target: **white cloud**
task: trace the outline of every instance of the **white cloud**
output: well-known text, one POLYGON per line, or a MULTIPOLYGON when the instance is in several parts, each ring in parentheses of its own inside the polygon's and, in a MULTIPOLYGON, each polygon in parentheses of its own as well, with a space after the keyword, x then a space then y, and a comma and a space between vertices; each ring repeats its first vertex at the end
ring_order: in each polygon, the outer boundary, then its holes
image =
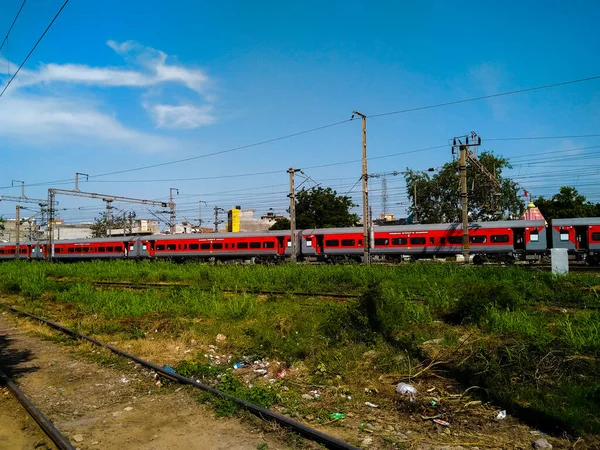
POLYGON ((182 105, 178 106, 163 104, 157 105, 144 105, 152 116, 158 128, 183 129, 193 129, 202 126, 213 124, 216 120, 211 113, 213 106, 207 105, 198 107, 190 105, 182 105))
MULTIPOLYGON (((55 144, 77 146, 83 148, 96 147, 100 144, 114 148, 144 152, 156 152, 180 148, 178 140, 126 126, 113 115, 103 112, 99 107, 100 101, 90 101, 90 97, 98 99, 97 94, 89 91, 86 87, 120 87, 142 89, 147 93, 154 89, 153 97, 158 104, 150 103, 147 94, 143 105, 158 128, 169 129, 191 129, 215 123, 212 113, 212 98, 208 92, 212 79, 202 70, 171 62, 165 53, 132 41, 120 43, 108 41, 108 45, 126 60, 122 67, 95 67, 83 64, 42 64, 36 69, 23 69, 0 101, 0 134, 10 140, 28 145, 43 146, 55 144), (177 106, 167 104, 160 96, 160 85, 171 83, 182 85, 202 96, 202 107, 189 104, 177 106)), ((0 66, 5 67, 9 62, 0 58, 0 66)), ((0 78, 0 88, 7 79, 0 78)))
POLYGON ((191 68, 180 65, 167 63, 168 57, 164 52, 148 47, 144 47, 132 41, 128 41, 120 44, 113 41, 108 41, 108 45, 118 53, 124 56, 132 55, 131 62, 132 68, 108 67, 95 67, 79 64, 42 64, 37 71, 31 71, 21 72, 17 82, 20 87, 52 83, 68 83, 101 86, 149 87, 166 83, 172 83, 181 84, 200 94, 206 94, 211 81, 210 77, 202 70, 198 68, 191 68))
POLYGON ((132 150, 143 152, 159 152, 177 148, 177 142, 167 138, 127 128, 114 117, 96 110, 93 106, 80 100, 69 100, 62 98, 34 95, 25 96, 19 95, 12 95, 0 101, 0 132, 5 138, 34 146, 42 145, 71 144, 77 143, 81 147, 96 147, 100 145, 109 145, 113 148, 132 150))

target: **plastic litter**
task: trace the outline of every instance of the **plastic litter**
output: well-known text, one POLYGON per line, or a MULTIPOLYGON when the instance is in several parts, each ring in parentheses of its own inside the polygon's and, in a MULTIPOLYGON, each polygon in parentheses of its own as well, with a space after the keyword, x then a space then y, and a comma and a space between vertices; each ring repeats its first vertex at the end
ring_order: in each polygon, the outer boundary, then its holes
POLYGON ((343 419, 345 418, 345 415, 342 413, 332 413, 331 415, 330 413, 330 418, 334 420, 343 419))
POLYGON ((234 363, 233 366, 234 369, 240 369, 245 367, 245 364, 241 363, 234 363))
POLYGON ((365 402, 365 405, 372 408, 379 408, 379 406, 373 403, 369 402, 365 402))
POLYGON ((258 374, 263 375, 267 374, 269 372, 265 369, 255 369, 254 372, 258 374))
POLYGON ((285 377, 287 373, 286 369, 282 369, 278 372, 277 372, 276 376, 279 378, 283 378, 285 377))
POLYGON ((166 371, 170 373, 176 374, 177 373, 175 369, 167 365, 165 365, 164 364, 163 369, 166 371))
POLYGON ((499 412, 496 417, 497 420, 502 420, 506 418, 507 417, 507 413, 506 410, 503 410, 499 412))
POLYGON ((397 384, 396 388, 396 392, 399 394, 408 396, 414 398, 417 393, 417 389, 413 386, 409 384, 401 382, 397 384))
POLYGON ((445 427, 449 427, 450 425, 449 423, 443 420, 439 419, 432 419, 433 421, 434 422, 445 427))
POLYGON ((320 394, 318 390, 311 390, 313 391, 309 391, 309 395, 310 395, 315 398, 319 398, 320 396, 320 394))

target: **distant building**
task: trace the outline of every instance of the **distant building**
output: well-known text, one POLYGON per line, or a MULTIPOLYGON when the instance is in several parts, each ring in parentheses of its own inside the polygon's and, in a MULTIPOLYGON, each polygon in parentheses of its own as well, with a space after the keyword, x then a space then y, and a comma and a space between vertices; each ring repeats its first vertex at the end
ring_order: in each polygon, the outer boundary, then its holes
POLYGON ((275 223, 278 218, 282 218, 283 217, 272 212, 269 212, 258 219, 254 218, 255 209, 242 210, 239 206, 228 211, 227 232, 251 232, 266 231, 275 223))

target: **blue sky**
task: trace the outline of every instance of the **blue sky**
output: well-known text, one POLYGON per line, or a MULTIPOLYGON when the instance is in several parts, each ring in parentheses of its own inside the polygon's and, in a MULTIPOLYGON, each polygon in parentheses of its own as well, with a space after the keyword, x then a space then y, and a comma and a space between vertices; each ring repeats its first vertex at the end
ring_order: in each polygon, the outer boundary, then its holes
MULTIPOLYGON (((358 120, 258 146, 206 157, 202 156, 350 119, 353 109, 371 115, 600 75, 600 36, 597 27, 600 5, 594 1, 496 2, 287 2, 99 1, 71 0, 33 55, 0 100, 0 145, 3 165, 0 195, 19 195, 20 189, 10 186, 13 179, 26 181, 28 197, 46 198, 48 187, 70 188, 75 171, 91 175, 81 190, 141 198, 167 198, 171 187, 178 189, 178 219, 198 220, 198 201, 205 201, 203 219, 208 222, 208 209, 217 206, 227 209, 235 205, 257 210, 257 216, 270 210, 283 214, 287 206, 287 167, 301 168, 314 181, 353 196, 360 205, 360 178, 361 130, 358 120), (105 176, 98 175, 195 157, 187 162, 105 176)), ((439 108, 368 119, 369 173, 378 173, 439 166, 452 159, 448 138, 475 131, 483 138, 483 148, 512 159, 515 169, 509 173, 535 196, 552 196, 561 185, 574 185, 591 200, 600 202, 600 137, 526 140, 491 140, 501 138, 563 136, 600 134, 600 79, 555 88, 439 108)), ((0 83, 4 85, 62 4, 63 0, 28 0, 0 56, 0 83)), ((59 215, 68 221, 93 220, 104 206, 102 201, 61 197, 59 215)), ((402 177, 388 177, 388 210, 402 217, 408 202, 402 177)), ((0 34, 4 36, 23 0, 4 0, 0 16, 0 34)), ((374 216, 381 212, 381 179, 372 179, 370 195, 374 216)), ((14 203, 0 202, 0 215, 14 218, 14 203)), ((139 216, 150 217, 147 208, 136 208, 139 216)), ((128 211, 132 205, 116 204, 117 210, 128 211)))

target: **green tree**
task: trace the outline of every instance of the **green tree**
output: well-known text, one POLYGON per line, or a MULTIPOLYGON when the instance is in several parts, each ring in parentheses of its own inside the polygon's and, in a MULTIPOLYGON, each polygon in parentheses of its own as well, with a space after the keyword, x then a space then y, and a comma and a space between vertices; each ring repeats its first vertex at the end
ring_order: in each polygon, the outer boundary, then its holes
POLYGON ((107 215, 103 211, 90 227, 92 231, 92 238, 107 237, 109 228, 112 230, 124 230, 125 233, 132 233, 131 220, 135 217, 135 213, 130 213, 126 215, 111 217, 111 221, 107 221, 107 215))
POLYGON ((0 218, 0 232, 3 232, 5 228, 4 225, 4 219, 1 215, 0 218))
MULTIPOLYGON (((336 191, 330 188, 325 188, 318 187, 308 190, 302 190, 296 194, 296 223, 298 229, 321 228, 346 227, 356 226, 359 222, 359 216, 350 212, 350 208, 358 206, 352 202, 351 197, 338 195, 336 191)), ((290 225, 289 220, 284 218, 277 221, 270 229, 273 230, 285 230, 290 229, 290 225)))
MULTIPOLYGON (((457 162, 448 162, 437 173, 431 174, 417 171, 407 170, 405 176, 409 198, 412 205, 409 209, 420 223, 444 223, 460 221, 461 217, 460 192, 459 182, 460 178, 457 162), (415 187, 417 199, 416 206, 414 200, 415 187)), ((507 159, 495 155, 488 151, 483 151, 479 156, 479 160, 489 173, 493 174, 500 183, 501 187, 499 195, 493 195, 488 178, 472 166, 467 166, 468 200, 470 219, 474 221, 482 221, 513 217, 521 213, 524 209, 524 205, 518 194, 519 187, 517 183, 508 178, 502 176, 503 170, 511 167, 507 159)))
POLYGON ((551 199, 546 199, 541 197, 534 202, 546 220, 565 218, 590 217, 600 217, 600 203, 594 204, 590 202, 573 187, 562 186, 557 194, 553 195, 551 199))

